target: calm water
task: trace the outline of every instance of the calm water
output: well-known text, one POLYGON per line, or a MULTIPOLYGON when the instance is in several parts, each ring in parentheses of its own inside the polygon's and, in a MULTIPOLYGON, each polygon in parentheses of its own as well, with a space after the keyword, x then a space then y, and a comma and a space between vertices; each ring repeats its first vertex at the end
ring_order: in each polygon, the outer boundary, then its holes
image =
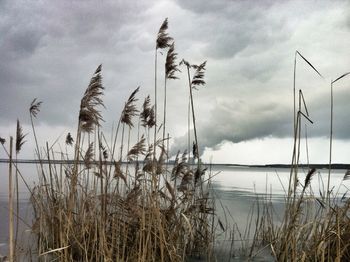
MULTIPOLYGON (((285 193, 289 179, 289 169, 253 168, 248 168, 222 166, 212 168, 213 180, 213 194, 217 200, 217 211, 219 219, 226 225, 231 225, 236 223, 243 236, 246 227, 250 212, 258 196, 262 197, 266 196, 271 197, 277 211, 282 213, 285 193)), ((0 254, 6 254, 8 248, 7 244, 8 238, 8 168, 7 164, 0 164, 0 173, 1 177, 0 190, 0 254)), ((20 228, 21 234, 24 239, 30 228, 24 222, 31 225, 31 213, 29 203, 29 193, 21 178, 19 186, 20 190, 19 198, 20 206, 20 217, 25 221, 20 223, 20 228)), ((343 195, 350 186, 350 181, 342 181, 346 170, 336 170, 332 171, 331 184, 334 192, 339 192, 339 195, 343 195)), ((22 172, 22 174, 29 186, 34 186, 37 180, 36 167, 34 164, 19 164, 19 168, 22 172)), ((320 170, 313 178, 311 184, 311 190, 317 195, 322 188, 327 184, 328 170, 320 170)), ((230 243, 219 243, 224 254, 230 247, 230 243)), ((301 170, 299 176, 299 180, 303 185, 306 174, 301 170)), ((262 254, 260 261, 266 260, 266 255, 262 254)), ((237 242, 237 246, 239 247, 245 244, 237 242)), ((231 261, 239 261, 239 259, 234 259, 231 261)), ((260 260, 258 255, 257 261, 260 260)))

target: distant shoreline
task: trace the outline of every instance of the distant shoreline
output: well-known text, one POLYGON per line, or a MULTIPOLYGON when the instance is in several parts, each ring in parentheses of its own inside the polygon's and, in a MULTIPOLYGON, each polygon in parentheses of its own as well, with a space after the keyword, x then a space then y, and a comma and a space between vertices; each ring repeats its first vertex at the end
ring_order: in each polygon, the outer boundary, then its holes
MULTIPOLYGON (((291 168, 291 164, 275 164, 255 165, 233 164, 217 164, 203 163, 203 165, 209 165, 219 167, 232 167, 255 168, 291 168)), ((299 164, 298 166, 301 168, 306 168, 327 169, 329 168, 329 164, 299 164)), ((74 160, 41 160, 41 163, 46 164, 74 164, 74 160)), ((26 159, 19 159, 17 160, 13 160, 14 163, 35 164, 40 164, 40 160, 26 159)), ((350 164, 343 164, 335 163, 331 165, 331 169, 350 169, 350 164)), ((0 159, 0 163, 9 163, 9 159, 0 159)), ((115 163, 112 161, 104 161, 108 165, 112 165, 115 163)), ((80 160, 79 163, 84 165, 84 161, 80 160)), ((99 161, 96 161, 94 163, 98 165, 99 161)), ((174 161, 169 161, 171 165, 174 161)), ((128 162, 122 162, 122 164, 126 164, 128 162)), ((141 160, 139 163, 143 163, 141 160)), ((191 164, 195 166, 195 163, 191 164)))

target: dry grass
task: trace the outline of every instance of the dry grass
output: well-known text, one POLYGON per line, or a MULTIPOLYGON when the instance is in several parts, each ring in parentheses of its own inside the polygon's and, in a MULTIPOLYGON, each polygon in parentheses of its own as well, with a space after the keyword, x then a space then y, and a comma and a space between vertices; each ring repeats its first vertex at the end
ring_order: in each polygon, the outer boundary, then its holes
MULTIPOLYGON (((182 261, 191 255, 204 256, 211 255, 213 234, 210 217, 214 215, 213 204, 209 198, 209 183, 203 179, 204 172, 187 165, 187 154, 183 153, 181 158, 177 157, 174 165, 166 169, 166 152, 162 146, 162 139, 158 140, 156 145, 161 153, 154 162, 153 157, 153 145, 146 141, 146 135, 142 135, 138 142, 127 151, 126 155, 118 160, 107 161, 109 154, 114 155, 109 146, 104 146, 103 133, 99 129, 102 118, 97 107, 103 105, 101 98, 101 68, 99 65, 81 102, 76 143, 69 133, 66 138, 67 146, 75 146, 75 154, 73 159, 68 159, 62 154, 61 163, 57 165, 54 151, 47 146, 44 154, 38 154, 40 162, 47 161, 48 165, 40 164, 38 172, 41 182, 33 189, 32 202, 34 209, 34 222, 33 229, 38 241, 38 256, 40 260, 53 259, 65 261, 182 261), (85 135, 89 136, 96 132, 97 141, 88 143, 82 141, 85 135), (39 157, 45 154, 45 158, 39 157)), ((129 98, 122 112, 121 123, 133 128, 132 120, 138 117, 138 111, 135 104, 137 88, 129 98)), ((141 111, 142 123, 150 129, 154 126, 152 108, 148 97, 141 111)), ((33 116, 39 112, 32 111, 33 116)))
MULTIPOLYGON (((209 195, 210 181, 204 179, 205 171, 200 165, 193 167, 187 164, 187 153, 178 154, 173 165, 168 164, 168 150, 164 145, 165 137, 164 130, 162 139, 157 137, 151 143, 149 138, 151 129, 158 129, 156 121, 156 110, 148 96, 139 111, 136 104, 139 87, 127 99, 110 146, 105 140, 101 125, 103 119, 99 108, 103 106, 102 66, 98 66, 81 101, 75 142, 69 132, 66 138, 66 145, 74 147, 74 155, 71 160, 62 152, 61 159, 57 159, 54 151, 47 146, 44 154, 39 154, 39 146, 37 142, 37 155, 41 162, 48 161, 48 165, 40 164, 38 172, 41 182, 33 189, 32 202, 34 209, 34 222, 33 229, 38 241, 38 260, 55 259, 62 261, 184 261, 190 256, 197 256, 211 258, 214 235, 213 219, 214 213, 213 203, 209 195), (138 135, 136 145, 130 146, 130 137, 135 121, 138 121, 138 135), (140 124, 144 127, 144 134, 140 133, 140 124), (120 148, 119 156, 116 156, 116 148, 120 148), (128 134, 127 143, 124 134, 128 134), (59 165, 55 160, 61 160, 59 165), (119 126, 122 131, 119 135, 119 126)), ((167 34, 167 20, 165 20, 158 33, 156 49, 169 48, 167 63, 165 67, 168 79, 175 79, 175 72, 178 71, 175 61, 174 45, 169 45, 170 38, 167 34)), ((30 111, 32 117, 37 117, 40 104, 33 100, 30 111)), ((32 118, 33 133, 35 128, 32 118)))

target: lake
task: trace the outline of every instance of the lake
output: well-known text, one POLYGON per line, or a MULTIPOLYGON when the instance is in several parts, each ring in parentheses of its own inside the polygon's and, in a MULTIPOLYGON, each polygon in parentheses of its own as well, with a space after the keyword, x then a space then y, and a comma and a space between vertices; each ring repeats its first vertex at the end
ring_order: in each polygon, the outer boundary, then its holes
MULTIPOLYGON (((233 228, 235 222, 237 232, 240 231, 243 239, 251 237, 252 232, 245 232, 253 207, 256 202, 257 197, 262 198, 266 197, 271 198, 278 217, 278 213, 283 216, 284 199, 288 184, 290 170, 283 168, 278 169, 268 168, 249 168, 219 165, 221 166, 213 166, 211 171, 213 176, 212 183, 213 190, 212 194, 216 199, 217 215, 224 225, 233 228)), ((8 185, 8 165, 3 163, 0 166, 0 173, 2 177, 0 187, 0 254, 6 254, 8 249, 8 185)), ((31 214, 29 200, 30 195, 23 181, 20 178, 19 190, 20 217, 24 220, 20 222, 20 234, 24 240, 28 237, 29 226, 31 223, 31 214)), ((331 178, 331 187, 334 187, 333 191, 341 195, 346 193, 350 185, 350 181, 342 181, 346 170, 333 170, 331 178)), ((19 169, 28 184, 33 187, 37 180, 38 182, 35 164, 18 164, 19 169)), ((328 170, 318 170, 316 175, 312 178, 311 187, 315 195, 319 195, 319 189, 324 188, 327 183, 328 170)), ((225 235, 219 236, 217 245, 220 253, 225 255, 231 247, 231 241, 224 241, 225 235)), ((238 250, 244 248, 245 243, 238 238, 234 242, 235 246, 238 250)), ((307 170, 301 169, 299 173, 299 181, 303 185, 307 170)), ((267 253, 263 253, 256 256, 256 261, 266 261, 267 257, 267 253)), ((240 261, 239 255, 239 251, 236 251, 237 257, 231 261, 240 261)))

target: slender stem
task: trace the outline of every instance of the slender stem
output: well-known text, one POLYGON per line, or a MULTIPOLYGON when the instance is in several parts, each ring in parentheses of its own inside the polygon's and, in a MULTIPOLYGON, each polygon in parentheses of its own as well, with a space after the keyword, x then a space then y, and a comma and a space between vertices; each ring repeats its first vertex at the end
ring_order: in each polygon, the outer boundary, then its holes
POLYGON ((305 123, 305 132, 306 148, 307 164, 307 165, 310 170, 310 165, 309 154, 308 139, 307 126, 305 123))
POLYGON ((154 75, 155 83, 155 99, 154 97, 155 103, 154 101, 155 117, 154 133, 153 154, 153 158, 155 161, 156 157, 156 144, 157 126, 157 47, 155 50, 155 77, 154 75))
POLYGON ((34 137, 35 141, 36 148, 38 157, 41 170, 42 176, 44 180, 45 184, 47 184, 46 178, 44 174, 43 164, 42 162, 41 155, 39 149, 39 147, 36 134, 34 125, 33 118, 32 114, 30 114, 31 125, 32 127, 34 137))
MULTIPOLYGON (((15 177, 15 181, 16 201, 16 223, 15 240, 14 247, 16 250, 17 244, 18 235, 19 227, 19 188, 18 171, 16 167, 15 177)), ((18 156, 17 151, 16 153, 16 162, 17 164, 18 156)))
POLYGON ((330 115, 331 113, 330 120, 330 140, 329 157, 329 168, 327 186, 327 193, 328 207, 330 203, 330 178, 331 172, 332 154, 332 145, 333 127, 333 82, 331 82, 331 94, 330 98, 331 100, 331 110, 330 115))
POLYGON ((10 147, 9 166, 9 261, 14 261, 14 230, 13 225, 14 227, 13 205, 13 188, 12 181, 13 183, 12 172, 12 164, 13 138, 11 135, 10 140, 10 147))
POLYGON ((292 162, 290 175, 289 182, 288 196, 290 196, 292 184, 292 178, 294 166, 296 149, 296 141, 297 137, 296 134, 297 130, 296 123, 296 64, 297 50, 295 53, 294 61, 293 80, 293 134, 294 138, 293 149, 292 162))
POLYGON ((162 136, 163 142, 163 148, 164 146, 165 135, 166 119, 166 113, 167 97, 167 79, 165 76, 164 87, 164 105, 163 122, 163 132, 162 136))
POLYGON ((199 149, 197 133, 195 120, 195 116, 193 100, 192 87, 190 79, 190 75, 189 66, 187 66, 188 77, 190 93, 190 97, 192 112, 192 116, 194 132, 196 147, 197 155, 198 161, 197 159, 198 168, 198 170, 200 165, 199 156, 199 149))
POLYGON ((294 133, 296 129, 295 130, 296 120, 296 64, 297 52, 295 52, 294 64, 293 77, 293 102, 294 100, 293 107, 293 116, 294 122, 293 120, 294 129, 294 133))
POLYGON ((113 161, 114 157, 115 149, 117 141, 118 134, 120 126, 121 121, 121 117, 118 122, 115 135, 112 149, 111 156, 111 161, 113 161))
POLYGON ((122 136, 121 140, 120 155, 120 162, 122 162, 123 154, 123 150, 124 136, 125 129, 125 125, 123 122, 122 129, 122 136))
POLYGON ((188 162, 190 162, 191 150, 191 136, 190 131, 191 125, 190 121, 191 123, 190 107, 191 105, 190 98, 189 96, 188 103, 188 124, 187 122, 188 126, 188 162))

